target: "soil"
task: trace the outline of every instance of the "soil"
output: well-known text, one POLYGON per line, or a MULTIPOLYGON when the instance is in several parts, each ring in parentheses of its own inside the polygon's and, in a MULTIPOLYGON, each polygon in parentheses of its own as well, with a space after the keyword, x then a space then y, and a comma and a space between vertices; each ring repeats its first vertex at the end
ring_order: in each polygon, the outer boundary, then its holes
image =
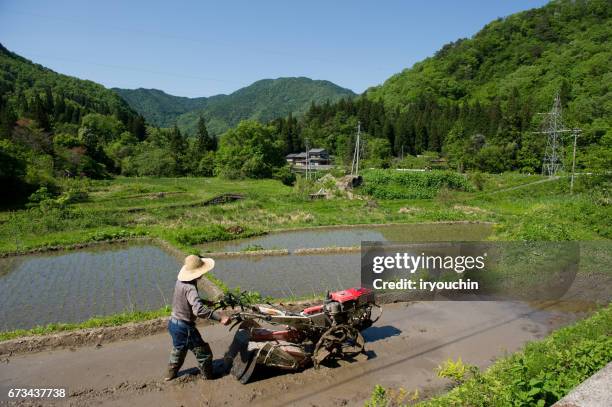
MULTIPOLYGON (((386 304, 381 319, 365 332, 367 354, 352 361, 341 362, 336 366, 325 366, 318 370, 310 368, 298 373, 256 372, 260 379, 243 386, 231 376, 224 376, 212 381, 204 381, 194 375, 195 359, 189 355, 179 378, 165 383, 162 378, 171 346, 167 333, 148 334, 139 338, 108 343, 101 341, 95 345, 1 357, 0 389, 20 387, 67 387, 69 396, 66 400, 54 402, 59 405, 128 405, 132 407, 156 405, 255 406, 346 406, 362 406, 376 384, 396 389, 401 387, 411 392, 418 388, 420 394, 430 394, 445 390, 449 383, 436 377, 435 368, 447 359, 460 357, 467 363, 485 367, 497 358, 518 349, 527 341, 543 337, 552 330, 584 316, 585 312, 569 312, 542 306, 535 309, 526 304, 501 302, 423 302, 386 304)), ((199 327, 203 336, 210 344, 215 355, 217 368, 232 336, 227 327, 212 325, 199 327)), ((38 405, 29 401, 12 401, 13 404, 38 405)))

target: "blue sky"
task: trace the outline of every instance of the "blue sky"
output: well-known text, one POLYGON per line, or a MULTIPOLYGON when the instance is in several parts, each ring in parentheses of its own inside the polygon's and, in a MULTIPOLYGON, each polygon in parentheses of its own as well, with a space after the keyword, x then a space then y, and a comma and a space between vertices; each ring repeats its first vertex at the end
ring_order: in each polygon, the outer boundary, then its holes
POLYGON ((326 79, 358 92, 381 83, 390 76, 431 55, 444 44, 462 37, 470 37, 492 19, 546 4, 544 0, 461 0, 400 1, 322 0, 294 1, 283 0, 199 1, 62 1, 0 0, 0 42, 9 49, 59 72, 98 82, 110 87, 138 88, 158 88, 172 94, 192 97, 228 93, 260 79, 293 76, 306 76, 315 79, 326 79))

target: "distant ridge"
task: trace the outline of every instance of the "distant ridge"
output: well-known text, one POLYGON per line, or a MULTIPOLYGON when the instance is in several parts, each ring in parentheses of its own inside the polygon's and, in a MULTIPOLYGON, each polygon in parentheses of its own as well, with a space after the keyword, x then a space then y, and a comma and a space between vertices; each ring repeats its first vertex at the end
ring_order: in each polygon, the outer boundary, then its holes
POLYGON ((332 103, 344 98, 351 98, 356 96, 354 92, 325 80, 315 80, 304 77, 286 77, 288 78, 266 79, 257 81, 228 95, 221 94, 209 97, 188 98, 171 95, 156 89, 113 89, 135 110, 144 116, 149 123, 162 127, 169 127, 177 124, 181 130, 193 133, 199 117, 204 117, 211 132, 218 134, 237 124, 242 119, 256 119, 265 122, 291 113, 297 115, 304 113, 312 103, 318 104, 328 101, 332 103))

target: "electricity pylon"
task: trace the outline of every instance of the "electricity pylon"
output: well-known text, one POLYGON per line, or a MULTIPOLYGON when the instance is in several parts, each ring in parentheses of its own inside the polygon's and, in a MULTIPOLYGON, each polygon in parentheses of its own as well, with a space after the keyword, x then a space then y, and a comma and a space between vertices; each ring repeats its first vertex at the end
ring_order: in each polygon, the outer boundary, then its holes
POLYGON ((563 123, 561 103, 559 93, 557 92, 551 111, 547 113, 540 113, 547 116, 542 127, 544 130, 536 133, 547 134, 547 143, 542 168, 542 174, 551 177, 556 176, 559 171, 563 169, 563 143, 562 136, 566 133, 572 133, 573 137, 573 148, 572 169, 570 191, 572 194, 573 192, 576 152, 577 137, 581 131, 580 129, 570 129, 565 127, 563 123))
POLYGON ((551 177, 556 175, 563 167, 562 158, 561 158, 563 147, 562 143, 561 132, 565 130, 563 127, 561 106, 559 93, 557 93, 551 111, 548 113, 544 123, 545 130, 541 133, 547 134, 547 142, 542 169, 542 173, 551 177))

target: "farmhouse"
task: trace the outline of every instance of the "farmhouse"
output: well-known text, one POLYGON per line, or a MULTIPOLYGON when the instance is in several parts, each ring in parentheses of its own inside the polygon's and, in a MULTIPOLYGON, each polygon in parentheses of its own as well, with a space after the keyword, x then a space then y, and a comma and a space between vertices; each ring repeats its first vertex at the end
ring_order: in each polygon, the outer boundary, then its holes
POLYGON ((330 165, 331 163, 330 157, 328 153, 325 149, 319 148, 313 148, 306 152, 294 153, 286 155, 286 160, 290 165, 296 166, 305 167, 307 158, 309 162, 309 166, 313 166, 330 165))

